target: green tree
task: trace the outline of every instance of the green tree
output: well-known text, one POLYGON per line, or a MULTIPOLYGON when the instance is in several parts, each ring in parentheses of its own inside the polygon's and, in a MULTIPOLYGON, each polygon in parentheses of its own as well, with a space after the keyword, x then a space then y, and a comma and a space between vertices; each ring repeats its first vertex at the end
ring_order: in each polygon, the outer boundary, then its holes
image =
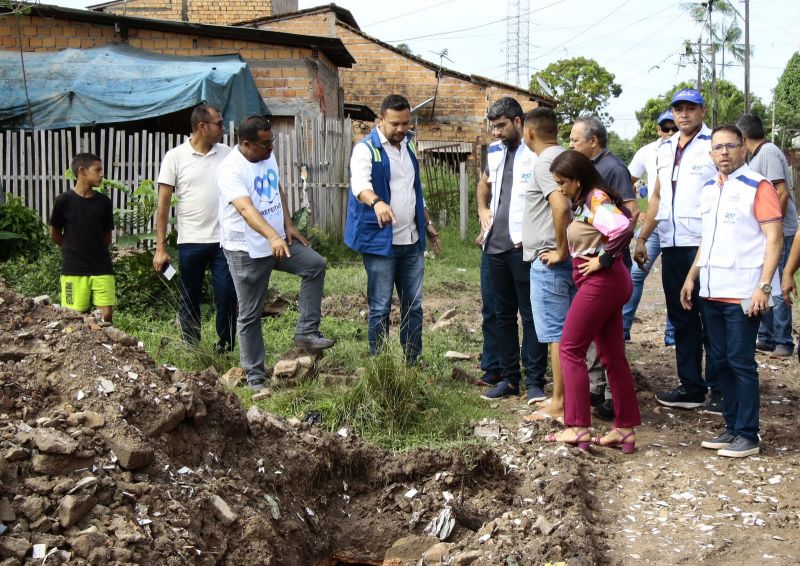
POLYGON ((791 130, 800 129, 800 52, 796 52, 790 59, 778 81, 775 91, 775 112, 776 122, 779 127, 780 138, 782 142, 791 134, 791 130))
POLYGON ((608 146, 611 152, 620 158, 626 164, 630 163, 635 152, 633 148, 631 140, 623 139, 620 135, 613 131, 608 131, 608 146))
POLYGON ((583 113, 593 113, 606 122, 614 121, 604 109, 611 97, 618 97, 622 91, 621 86, 614 82, 615 76, 594 60, 581 57, 558 60, 532 76, 531 89, 537 91, 541 90, 539 83, 540 80, 553 92, 554 97, 560 101, 555 109, 560 121, 560 132, 563 139, 568 139, 571 124, 583 113))
MULTIPOLYGON (((740 63, 744 61, 744 46, 742 42, 742 31, 738 23, 736 9, 729 0, 717 0, 713 2, 713 11, 709 14, 708 7, 709 2, 687 2, 680 4, 681 8, 688 12, 693 20, 704 27, 704 42, 710 41, 713 45, 713 51, 717 56, 721 56, 721 71, 720 76, 724 78, 726 66, 731 64, 731 60, 740 63), (706 35, 710 26, 710 38, 706 35)), ((711 49, 707 47, 703 49, 704 76, 711 77, 711 49)), ((692 40, 685 40, 686 55, 692 57, 696 66, 697 48, 696 43, 692 40)))

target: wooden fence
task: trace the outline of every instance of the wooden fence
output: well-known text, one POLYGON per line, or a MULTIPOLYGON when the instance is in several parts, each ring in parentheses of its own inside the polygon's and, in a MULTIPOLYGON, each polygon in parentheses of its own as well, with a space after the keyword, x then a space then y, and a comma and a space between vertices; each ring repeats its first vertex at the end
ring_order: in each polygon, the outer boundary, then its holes
MULTIPOLYGON (((38 213, 43 222, 48 222, 55 197, 73 186, 64 174, 75 153, 88 152, 97 154, 104 162, 106 177, 134 188, 143 180, 157 180, 162 158, 167 151, 185 141, 185 135, 143 131, 128 132, 111 127, 89 130, 81 128, 27 132, 23 131, 0 131, 0 193, 20 197, 26 205, 38 213)), ((291 213, 308 204, 312 211, 311 223, 336 235, 342 233, 348 178, 348 167, 351 148, 351 121, 318 116, 296 118, 294 127, 284 124, 275 126, 275 153, 291 213)), ((114 190, 110 196, 115 207, 124 208, 127 204, 127 194, 114 190)), ((232 123, 222 142, 233 146, 232 123)))

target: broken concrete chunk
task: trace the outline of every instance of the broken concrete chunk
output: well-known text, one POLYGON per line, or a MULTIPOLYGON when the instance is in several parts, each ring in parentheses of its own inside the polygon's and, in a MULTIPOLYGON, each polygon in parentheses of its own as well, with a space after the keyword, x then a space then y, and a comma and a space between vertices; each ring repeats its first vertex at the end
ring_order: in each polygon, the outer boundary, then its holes
POLYGON ((169 432, 174 429, 184 420, 186 414, 184 404, 177 404, 170 407, 165 407, 163 412, 159 415, 155 417, 153 422, 148 431, 147 435, 152 437, 169 432))
POLYGON ((384 565, 395 564, 405 564, 409 563, 416 564, 424 555, 429 548, 439 543, 438 538, 427 536, 410 535, 397 540, 386 552, 384 558, 384 565))
POLYGON ((32 458, 32 465, 35 472, 42 474, 57 476, 64 475, 77 470, 91 467, 93 463, 93 458, 51 454, 35 453, 32 458))
POLYGON ((66 528, 76 524, 88 513, 94 508, 97 502, 96 498, 92 495, 66 495, 60 502, 58 511, 59 521, 62 526, 66 528))
POLYGON ((472 356, 469 354, 464 353, 455 351, 447 351, 444 355, 445 359, 454 360, 458 361, 459 360, 470 360, 472 356))
POLYGON ((107 444, 119 461, 121 467, 128 470, 134 470, 142 468, 150 464, 154 458, 154 453, 152 449, 136 439, 121 435, 106 438, 107 444))
POLYGON ((140 542, 146 539, 146 537, 133 522, 121 516, 114 516, 109 527, 110 530, 114 532, 116 538, 121 541, 128 543, 135 543, 140 542))
POLYGON ((288 360, 280 360, 274 367, 273 376, 278 377, 290 377, 294 376, 297 371, 299 365, 298 360, 294 359, 288 360))
POLYGON ((234 367, 229 370, 223 375, 220 378, 221 382, 228 388, 235 388, 245 380, 245 372, 242 368, 234 367))
POLYGON ((103 331, 110 340, 117 343, 127 346, 136 346, 136 339, 130 336, 124 332, 112 326, 103 327, 103 331))
POLYGON ((35 297, 32 299, 34 304, 37 305, 51 305, 52 303, 51 298, 47 295, 42 295, 35 297))
POLYGON ((6 559, 11 558, 15 558, 22 561, 31 548, 32 544, 23 538, 9 537, 4 536, 0 538, 0 557, 6 559))
POLYGON ((229 526, 238 520, 238 515, 232 511, 226 502, 220 497, 216 495, 210 495, 209 502, 215 515, 219 521, 223 523, 224 526, 229 526))
POLYGON ((91 527, 83 531, 76 537, 68 541, 74 553, 80 558, 88 559, 93 550, 104 547, 109 538, 106 535, 98 532, 96 527, 91 527))
POLYGON ((0 522, 6 523, 10 523, 16 520, 16 515, 12 505, 7 497, 2 497, 0 500, 0 522))
POLYGON ((29 496, 24 498, 18 506, 18 508, 21 514, 28 518, 29 522, 35 522, 42 516, 47 506, 47 500, 39 496, 29 496))
POLYGON ((74 453, 78 448, 78 443, 71 437, 55 429, 43 428, 38 428, 33 431, 32 438, 33 442, 40 451, 47 454, 56 454, 69 455, 74 453))
POLYGON ((248 410, 246 414, 247 422, 252 426, 259 424, 262 424, 265 420, 265 414, 257 406, 253 405, 248 410))
POLYGON ((101 414, 91 411, 83 411, 74 413, 73 413, 67 417, 67 424, 70 426, 75 426, 82 425, 94 429, 102 427, 105 423, 105 419, 101 414))

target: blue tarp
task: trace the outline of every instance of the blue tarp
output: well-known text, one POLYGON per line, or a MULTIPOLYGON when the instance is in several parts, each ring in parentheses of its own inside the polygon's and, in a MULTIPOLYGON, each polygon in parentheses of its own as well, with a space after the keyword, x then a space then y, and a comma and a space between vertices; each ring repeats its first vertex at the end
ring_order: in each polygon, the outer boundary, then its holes
MULTIPOLYGON (((23 53, 28 95, 35 129, 50 129, 132 121, 161 116, 206 102, 219 107, 226 122, 233 121, 237 123, 250 114, 269 114, 247 65, 238 55, 208 56, 203 57, 164 55, 122 45, 112 45, 90 49, 67 49, 59 52, 37 53, 23 53)), ((0 128, 30 129, 20 53, 13 51, 0 51, 0 128)))

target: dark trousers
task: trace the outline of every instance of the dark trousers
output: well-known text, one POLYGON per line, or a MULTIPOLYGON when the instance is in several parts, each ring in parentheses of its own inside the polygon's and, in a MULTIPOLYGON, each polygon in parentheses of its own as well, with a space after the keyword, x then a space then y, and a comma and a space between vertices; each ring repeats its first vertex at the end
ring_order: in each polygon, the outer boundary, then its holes
POLYGON ((760 316, 748 316, 744 314, 741 305, 701 299, 709 337, 706 355, 713 359, 719 371, 719 384, 723 399, 723 415, 727 431, 752 441, 758 443, 760 393, 755 352, 755 344, 760 321, 760 316))
POLYGON ((530 264, 522 260, 523 252, 520 248, 497 254, 488 254, 488 265, 495 301, 497 346, 496 350, 503 379, 513 385, 518 387, 521 376, 520 371, 520 356, 525 367, 526 385, 544 386, 547 364, 548 346, 538 341, 533 320, 530 299, 530 264), (521 316, 523 328, 522 352, 520 353, 517 319, 517 313, 521 316))
POLYGON ((718 390, 718 369, 712 358, 707 359, 706 379, 703 378, 702 364, 704 337, 702 316, 699 304, 699 288, 696 284, 692 296, 693 309, 685 310, 680 302, 680 292, 696 255, 698 247, 663 247, 662 252, 662 281, 667 309, 667 315, 675 329, 676 362, 679 381, 689 394, 705 394, 709 387, 714 391, 718 390))
POLYGON ((205 270, 210 267, 216 310, 216 329, 220 346, 229 351, 233 350, 234 345, 237 314, 237 302, 235 289, 224 253, 218 243, 207 244, 187 243, 178 245, 181 288, 181 295, 179 305, 179 317, 183 338, 187 343, 195 345, 199 343, 201 336, 201 323, 200 308, 205 270))
POLYGON ((482 324, 483 346, 481 361, 481 370, 485 372, 500 372, 499 361, 497 355, 497 327, 494 292, 492 286, 491 278, 489 272, 488 255, 484 252, 481 257, 480 272, 480 279, 482 302, 482 324))

